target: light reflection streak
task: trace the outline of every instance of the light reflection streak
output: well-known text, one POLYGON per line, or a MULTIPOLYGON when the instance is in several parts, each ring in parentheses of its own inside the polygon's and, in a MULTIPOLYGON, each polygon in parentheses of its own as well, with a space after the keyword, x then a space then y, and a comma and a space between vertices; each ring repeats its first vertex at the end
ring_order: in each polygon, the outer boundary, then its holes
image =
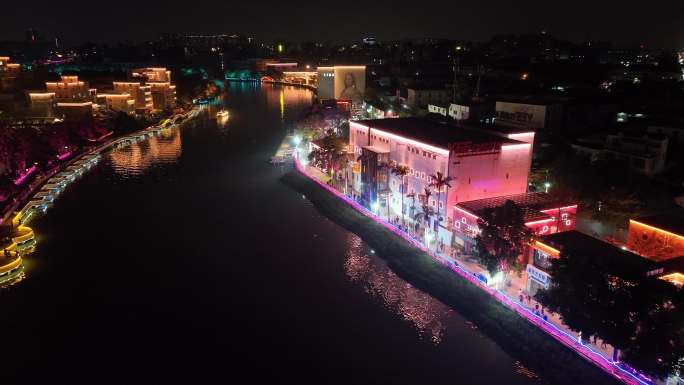
POLYGON ((397 314, 403 319, 412 323, 418 329, 420 336, 428 336, 434 344, 439 344, 443 339, 447 317, 453 312, 450 308, 423 292, 415 288, 392 272, 390 268, 378 257, 369 255, 364 249, 362 240, 354 234, 350 234, 348 242, 348 248, 345 264, 345 271, 352 282, 363 285, 364 290, 370 295, 381 300, 387 309, 397 314))
POLYGON ((180 156, 182 151, 182 145, 180 131, 177 127, 163 130, 159 136, 153 136, 128 146, 111 151, 110 156, 112 165, 116 173, 125 176, 137 176, 141 175, 154 164, 166 164, 175 163, 180 156))

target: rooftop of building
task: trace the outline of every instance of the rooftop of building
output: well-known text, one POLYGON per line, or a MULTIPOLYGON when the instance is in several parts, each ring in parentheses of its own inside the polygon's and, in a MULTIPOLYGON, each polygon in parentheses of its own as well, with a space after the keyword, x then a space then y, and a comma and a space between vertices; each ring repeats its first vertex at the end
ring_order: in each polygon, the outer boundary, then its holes
POLYGON ((601 265, 610 268, 612 273, 622 276, 626 274, 644 274, 659 268, 657 263, 614 245, 575 230, 570 231, 561 232, 548 235, 541 237, 540 242, 559 250, 561 254, 572 256, 581 254, 582 256, 602 259, 601 265))
POLYGON ((571 102, 574 98, 569 97, 550 95, 500 95, 496 100, 501 102, 516 103, 535 105, 547 105, 563 104, 571 102))
POLYGON ((522 142, 509 139, 478 129, 458 126, 444 122, 438 122, 426 119, 408 117, 406 118, 378 119, 360 120, 355 123, 392 134, 416 140, 436 147, 447 148, 450 143, 470 143, 477 144, 490 143, 513 144, 522 144, 522 142))
POLYGON ((458 203, 456 206, 478 216, 485 209, 498 207, 503 205, 508 200, 513 201, 516 205, 520 206, 523 212, 523 221, 528 222, 552 218, 550 215, 539 211, 573 205, 572 202, 556 198, 546 193, 539 192, 526 193, 507 195, 497 197, 480 199, 458 203))
POLYGON ((636 222, 657 228, 677 235, 684 236, 684 210, 676 210, 673 212, 645 216, 633 219, 636 222))

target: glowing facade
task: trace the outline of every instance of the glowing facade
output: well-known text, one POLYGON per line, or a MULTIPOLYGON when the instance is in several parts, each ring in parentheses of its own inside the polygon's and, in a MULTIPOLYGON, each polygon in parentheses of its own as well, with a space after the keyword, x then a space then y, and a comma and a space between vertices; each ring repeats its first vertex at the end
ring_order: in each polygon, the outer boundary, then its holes
POLYGON ((409 223, 421 211, 424 204, 430 207, 435 214, 432 225, 442 245, 451 246, 451 225, 454 220, 454 209, 459 202, 515 194, 526 193, 532 144, 518 141, 476 129, 452 126, 414 118, 350 121, 350 150, 357 160, 352 168, 354 172, 350 185, 354 196, 369 208, 377 205, 379 211, 395 221, 402 216, 402 194, 404 199, 403 216, 409 223), (433 178, 438 173, 451 178, 450 188, 444 187, 439 192, 432 186, 433 178), (408 166, 409 173, 403 178, 395 175, 382 165, 388 163, 408 166), (425 188, 430 188, 433 192, 429 197, 425 194, 425 188))
POLYGON ((14 86, 16 78, 18 77, 21 72, 21 68, 20 64, 16 63, 11 63, 10 57, 6 56, 0 56, 0 90, 10 90, 14 86))
MULTIPOLYGON (((144 89, 145 95, 145 108, 148 108, 147 96, 146 92, 150 92, 150 97, 152 104, 152 109, 157 110, 173 109, 176 105, 176 86, 171 83, 171 71, 163 67, 148 67, 146 68, 135 69, 131 71, 131 78, 140 81, 141 87, 148 86, 150 89, 144 89)), ((137 101, 136 108, 140 105, 137 101)))
POLYGON ((123 93, 131 95, 134 101, 134 107, 136 110, 149 111, 153 109, 153 103, 151 91, 151 86, 142 84, 134 81, 130 82, 113 82, 113 86, 114 92, 123 94, 123 93))
POLYGON ((632 219, 629 222, 628 236, 626 246, 631 250, 647 258, 657 261, 664 261, 679 257, 684 255, 684 219, 675 215, 654 215, 654 216, 632 219))
POLYGON ((108 93, 99 93, 97 96, 98 103, 104 105, 108 108, 114 111, 123 112, 130 114, 135 113, 135 98, 127 93, 118 93, 110 92, 108 93))
POLYGON ((54 93, 57 102, 66 102, 81 101, 92 98, 91 92, 87 82, 79 80, 78 76, 69 76, 63 75, 61 77, 61 81, 55 82, 46 82, 46 88, 48 93, 54 93))

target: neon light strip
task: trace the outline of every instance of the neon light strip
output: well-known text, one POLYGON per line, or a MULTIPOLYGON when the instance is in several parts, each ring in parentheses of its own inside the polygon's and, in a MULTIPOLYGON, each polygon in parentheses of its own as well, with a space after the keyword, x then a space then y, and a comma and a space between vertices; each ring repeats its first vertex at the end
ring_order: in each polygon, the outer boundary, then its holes
POLYGON ((555 220, 552 218, 546 218, 548 219, 537 220, 535 221, 525 222, 525 226, 528 226, 534 224, 543 223, 553 221, 555 220))
MULTIPOLYGON (((427 150, 441 154, 439 155, 447 156, 449 155, 449 151, 445 149, 437 147, 414 140, 410 139, 383 131, 380 129, 370 127, 375 132, 380 132, 380 133, 398 141, 402 141, 415 146, 420 146, 427 150)), ((352 123, 356 126, 364 128, 368 131, 369 127, 358 123, 352 123)))
POLYGON ((512 150, 524 147, 529 147, 530 145, 530 143, 521 143, 519 144, 515 144, 505 145, 501 146, 501 149, 504 150, 512 150))
POLYGON ((666 230, 649 225, 643 223, 630 218, 630 222, 633 222, 637 224, 648 228, 654 230, 679 238, 684 239, 684 236, 679 234, 673 233, 666 230))
POLYGON ((619 366, 617 362, 612 361, 590 347, 579 342, 576 337, 541 317, 507 294, 497 289, 490 288, 476 278, 474 273, 457 264, 441 257, 431 252, 420 242, 382 219, 358 203, 314 177, 308 175, 300 163, 296 152, 294 161, 296 169, 303 175, 308 178, 364 215, 401 237, 412 245, 429 255, 437 262, 448 267, 462 277, 479 287, 501 303, 544 331, 565 346, 572 349, 577 353, 625 384, 633 385, 637 384, 644 385, 654 385, 651 379, 635 371, 635 374, 619 366))
POLYGON ((461 212, 466 214, 476 219, 480 219, 479 218, 478 216, 471 213, 457 206, 454 206, 454 209, 461 211, 461 212))
POLYGON ((555 248, 545 244, 539 241, 535 241, 534 245, 533 247, 537 248, 549 254, 556 256, 556 257, 560 255, 560 251, 559 250, 555 248))

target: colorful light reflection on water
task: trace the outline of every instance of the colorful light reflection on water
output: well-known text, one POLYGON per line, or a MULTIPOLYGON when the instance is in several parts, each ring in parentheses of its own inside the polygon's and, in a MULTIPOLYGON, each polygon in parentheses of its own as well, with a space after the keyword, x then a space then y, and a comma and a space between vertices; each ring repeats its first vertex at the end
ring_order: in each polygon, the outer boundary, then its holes
POLYGON ((403 319, 412 323, 416 328, 421 337, 428 337, 435 344, 442 342, 448 319, 453 316, 453 311, 447 306, 423 292, 417 289, 399 277, 378 257, 372 254, 368 248, 357 235, 349 234, 347 257, 345 264, 345 272, 352 282, 362 285, 365 291, 370 295, 381 300, 385 308, 397 314, 403 319))
POLYGON ((182 152, 182 144, 180 130, 179 128, 170 128, 161 131, 160 136, 153 136, 146 140, 143 140, 125 147, 113 150, 110 154, 111 162, 112 166, 117 174, 124 176, 136 177, 145 173, 147 169, 156 164, 165 164, 176 163, 182 152))

